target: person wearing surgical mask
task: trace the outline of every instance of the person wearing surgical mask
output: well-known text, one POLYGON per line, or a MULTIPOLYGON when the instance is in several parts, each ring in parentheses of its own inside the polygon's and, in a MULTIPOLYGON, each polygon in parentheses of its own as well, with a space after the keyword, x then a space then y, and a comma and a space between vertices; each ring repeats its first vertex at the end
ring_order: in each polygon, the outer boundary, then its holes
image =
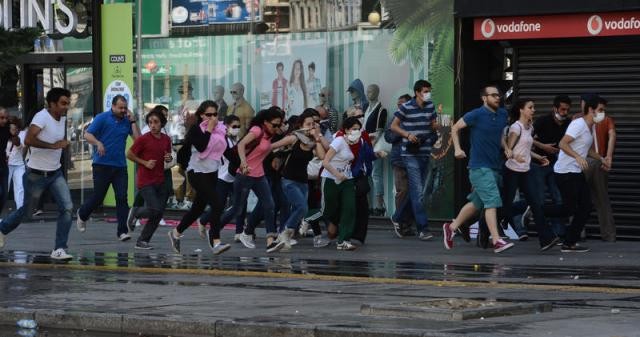
MULTIPOLYGON (((553 108, 551 112, 543 116, 536 118, 533 125, 533 151, 538 155, 546 157, 549 161, 549 165, 541 165, 537 162, 532 162, 530 166, 530 173, 532 178, 536 179, 536 184, 531 185, 537 189, 534 192, 539 200, 545 200, 545 191, 547 191, 554 205, 562 205, 562 198, 553 171, 553 167, 557 159, 559 151, 559 144, 567 129, 571 121, 571 109, 572 101, 570 97, 566 95, 557 95, 553 101, 553 108)), ((562 239, 566 233, 565 219, 551 218, 549 220, 556 235, 562 239)), ((530 208, 523 214, 523 225, 526 226, 530 219, 530 208)))
POLYGON ((594 137, 594 148, 597 153, 604 158, 604 165, 596 159, 588 158, 589 167, 585 172, 586 179, 590 189, 593 204, 597 212, 601 238, 603 241, 612 242, 616 241, 616 229, 609 196, 608 185, 608 181, 609 171, 611 170, 616 140, 616 133, 614 119, 605 111, 606 103, 601 111, 597 111, 594 120, 595 125, 592 128, 592 133, 594 137))

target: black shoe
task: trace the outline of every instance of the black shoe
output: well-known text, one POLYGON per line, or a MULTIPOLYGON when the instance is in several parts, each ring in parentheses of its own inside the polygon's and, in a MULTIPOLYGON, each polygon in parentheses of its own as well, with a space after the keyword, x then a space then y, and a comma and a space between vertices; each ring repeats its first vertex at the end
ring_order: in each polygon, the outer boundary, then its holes
POLYGON ((579 244, 569 245, 563 244, 561 248, 561 252, 565 253, 569 253, 573 252, 580 253, 588 252, 590 250, 588 247, 582 246, 577 245, 579 244))
POLYGON ((470 232, 470 226, 462 225, 456 229, 456 233, 462 237, 462 238, 465 242, 469 242, 471 241, 470 232))
POLYGON ((540 251, 543 252, 548 250, 552 248, 557 245, 558 242, 560 242, 560 238, 556 237, 555 238, 548 242, 544 244, 541 244, 540 251))
POLYGON ((480 225, 476 243, 478 247, 480 247, 486 250, 489 246, 489 237, 490 235, 487 227, 485 226, 480 225))
POLYGON ((148 242, 142 241, 138 241, 135 246, 134 248, 136 249, 145 250, 151 250, 154 248, 148 242))
POLYGON ((170 238, 170 243, 172 248, 175 253, 180 254, 180 238, 178 238, 174 237, 173 233, 173 229, 168 232, 169 240, 170 238))

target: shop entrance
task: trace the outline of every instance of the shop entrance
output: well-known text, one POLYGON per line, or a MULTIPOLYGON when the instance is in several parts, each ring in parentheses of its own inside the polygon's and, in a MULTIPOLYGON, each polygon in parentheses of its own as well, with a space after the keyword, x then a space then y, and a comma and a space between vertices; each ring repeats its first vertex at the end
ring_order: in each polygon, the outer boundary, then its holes
MULTIPOLYGON (((67 114, 67 139, 72 143, 64 152, 61 160, 74 203, 80 204, 93 187, 91 160, 92 148, 83 138, 82 134, 94 117, 93 90, 93 72, 91 64, 25 64, 22 71, 23 95, 23 110, 22 117, 27 126, 36 113, 45 107, 45 98, 48 91, 54 87, 62 87, 71 91, 71 98, 70 107, 67 114)), ((51 201, 46 195, 44 199, 38 206, 41 206, 51 201)))

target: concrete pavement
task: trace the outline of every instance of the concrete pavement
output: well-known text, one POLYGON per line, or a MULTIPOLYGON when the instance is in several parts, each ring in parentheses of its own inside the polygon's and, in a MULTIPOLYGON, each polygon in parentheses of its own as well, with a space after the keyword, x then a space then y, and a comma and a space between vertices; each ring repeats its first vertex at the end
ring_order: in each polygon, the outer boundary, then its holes
MULTIPOLYGON (((458 240, 453 251, 445 251, 439 236, 432 242, 395 238, 390 230, 371 230, 366 245, 353 252, 337 252, 334 246, 314 250, 310 239, 304 239, 289 253, 265 254, 263 239, 258 239, 258 249, 249 250, 236 243, 224 256, 214 257, 193 227, 184 234, 182 255, 171 254, 166 235, 168 227, 161 227, 152 241, 156 249, 150 252, 134 251, 133 242, 123 243, 115 239, 115 224, 99 221, 91 222, 83 235, 72 229, 69 251, 76 257, 67 264, 53 264, 47 257, 53 243, 54 222, 26 223, 7 237, 7 244, 0 256, 0 286, 4 289, 0 303, 4 310, 0 324, 11 324, 16 314, 35 315, 41 326, 86 329, 164 336, 265 336, 457 336, 638 336, 635 320, 640 310, 640 251, 636 242, 608 243, 589 241, 592 252, 581 254, 561 254, 558 249, 538 254, 535 237, 500 256, 458 240), (529 315, 489 318, 458 322, 390 317, 373 317, 360 315, 361 304, 394 304, 448 297, 529 303, 552 302, 553 312, 529 315)), ((224 230, 223 239, 229 242, 234 231, 224 230)), ((385 228, 380 222, 375 228, 385 228)))

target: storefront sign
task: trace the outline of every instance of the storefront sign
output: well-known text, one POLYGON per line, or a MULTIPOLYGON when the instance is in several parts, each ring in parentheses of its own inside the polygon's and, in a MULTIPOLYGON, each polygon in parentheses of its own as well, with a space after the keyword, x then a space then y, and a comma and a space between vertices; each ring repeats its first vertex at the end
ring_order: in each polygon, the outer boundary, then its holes
POLYGON ((640 12, 616 12, 612 13, 597 13, 539 16, 476 18, 474 22, 474 40, 500 40, 546 38, 586 37, 605 36, 640 35, 640 12))
MULTIPOLYGON (((20 27, 36 27, 40 24, 46 33, 52 33, 71 34, 77 30, 78 22, 78 17, 74 10, 67 6, 66 2, 61 0, 20 0, 20 27)), ((9 30, 13 28, 13 0, 2 0, 0 3, 0 24, 5 30, 9 30)))
MULTIPOLYGON (((133 7, 131 3, 121 3, 117 4, 102 4, 102 19, 100 27, 102 34, 102 86, 104 90, 103 99, 103 111, 110 111, 113 97, 120 94, 128 100, 128 109, 133 110, 133 98, 131 88, 133 88, 133 50, 132 46, 133 36, 133 7)), ((128 200, 133 201, 134 184, 134 177, 133 166, 129 161, 128 170, 129 183, 128 200)), ((104 200, 104 204, 108 206, 115 206, 115 198, 111 188, 104 200)), ((130 139, 127 146, 131 145, 130 139)))
POLYGON ((261 20, 259 0, 173 0, 172 3, 170 16, 171 16, 172 27, 191 27, 204 26, 212 24, 243 23, 261 20))

